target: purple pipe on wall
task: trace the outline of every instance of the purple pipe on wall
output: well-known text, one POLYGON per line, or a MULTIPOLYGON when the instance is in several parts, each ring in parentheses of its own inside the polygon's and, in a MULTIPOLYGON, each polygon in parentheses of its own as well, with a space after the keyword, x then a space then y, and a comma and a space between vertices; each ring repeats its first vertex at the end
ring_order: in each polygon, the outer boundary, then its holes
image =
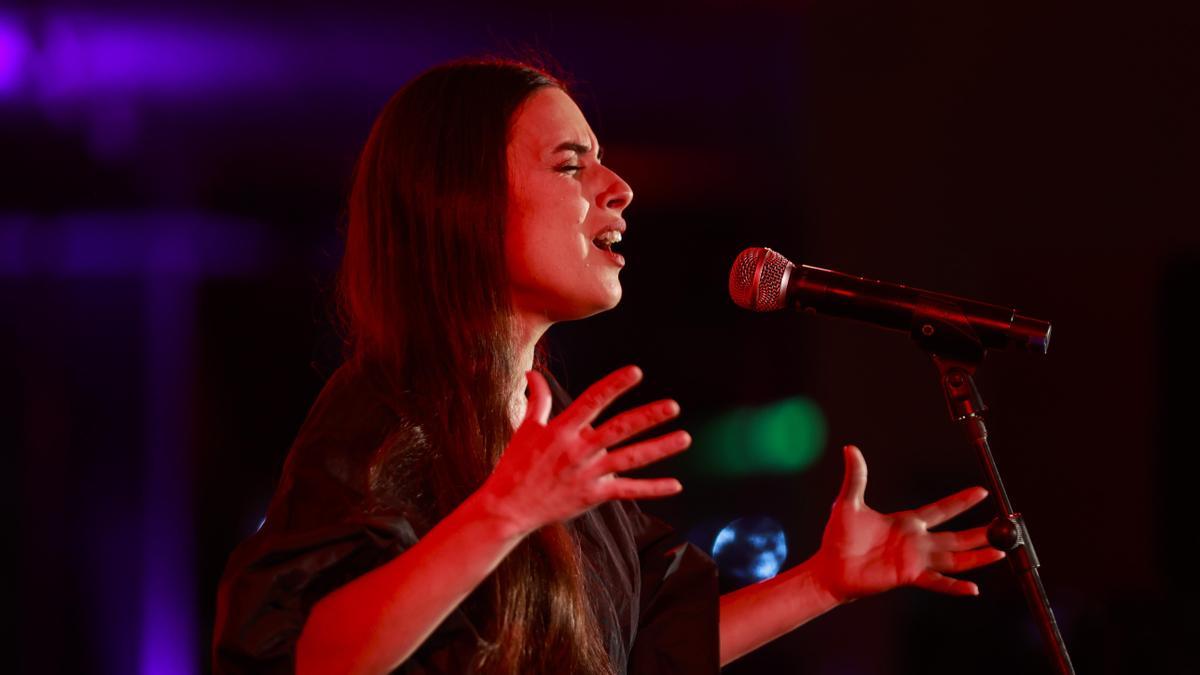
POLYGON ((140 522, 106 523, 83 517, 80 524, 94 524, 77 545, 85 582, 79 604, 82 610, 96 613, 87 623, 99 627, 96 672, 128 672, 132 660, 143 675, 193 675, 202 650, 196 592, 191 426, 196 290, 203 279, 254 275, 269 266, 271 246, 260 227, 253 223, 187 212, 154 213, 96 213, 47 218, 24 215, 0 215, 0 278, 57 280, 88 284, 94 280, 131 279, 139 281, 142 324, 110 327, 104 331, 141 346, 142 429, 140 522), (139 589, 137 598, 123 597, 131 589, 139 589))

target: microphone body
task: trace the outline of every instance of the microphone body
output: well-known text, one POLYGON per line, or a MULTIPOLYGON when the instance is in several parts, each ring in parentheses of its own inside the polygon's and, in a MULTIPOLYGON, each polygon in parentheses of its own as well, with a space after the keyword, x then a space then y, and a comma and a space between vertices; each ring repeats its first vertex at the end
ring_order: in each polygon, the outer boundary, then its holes
POLYGON ((730 295, 738 305, 753 311, 771 311, 787 307, 864 321, 883 327, 911 333, 916 340, 927 342, 941 340, 949 332, 957 339, 972 333, 967 339, 977 339, 982 348, 1014 348, 1045 354, 1048 348, 1051 328, 1050 323, 1018 314, 1016 309, 887 282, 878 281, 808 265, 796 265, 769 248, 750 248, 741 253, 730 271, 730 295))

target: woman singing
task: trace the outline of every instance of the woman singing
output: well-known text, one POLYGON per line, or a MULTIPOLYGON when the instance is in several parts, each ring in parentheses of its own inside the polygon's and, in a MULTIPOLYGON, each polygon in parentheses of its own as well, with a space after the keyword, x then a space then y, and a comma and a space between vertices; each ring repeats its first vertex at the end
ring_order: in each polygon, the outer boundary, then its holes
POLYGON ((232 553, 220 586, 213 656, 216 673, 708 673, 840 604, 905 584, 963 596, 978 593, 974 584, 946 576, 1000 559, 1003 554, 987 546, 983 528, 956 533, 927 531, 984 499, 985 490, 974 487, 913 511, 882 515, 863 504, 867 466, 856 447, 845 447, 846 475, 817 555, 774 578, 719 597, 713 561, 632 501, 676 495, 682 488, 675 479, 631 479, 620 475, 684 450, 691 440, 683 430, 631 443, 627 440, 680 414, 677 402, 668 399, 610 415, 615 400, 643 377, 635 365, 618 369, 571 401, 546 368, 542 340, 549 326, 612 309, 621 299, 622 256, 611 249, 627 227, 621 215, 634 196, 629 185, 601 162, 601 146, 561 81, 528 64, 496 59, 453 62, 425 72, 396 93, 378 117, 356 167, 338 290, 349 354, 317 399, 291 450, 263 527, 232 553))

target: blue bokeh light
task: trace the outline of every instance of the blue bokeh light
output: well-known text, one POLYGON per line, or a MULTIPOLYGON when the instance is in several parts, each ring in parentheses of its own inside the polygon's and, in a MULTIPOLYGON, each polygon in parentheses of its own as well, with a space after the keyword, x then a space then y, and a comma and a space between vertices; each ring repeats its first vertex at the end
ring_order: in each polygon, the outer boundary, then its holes
POLYGON ((774 519, 764 516, 752 516, 734 520, 719 531, 712 546, 712 555, 719 567, 721 574, 734 579, 743 584, 754 583, 774 577, 782 568, 787 556, 787 542, 782 526, 774 519))

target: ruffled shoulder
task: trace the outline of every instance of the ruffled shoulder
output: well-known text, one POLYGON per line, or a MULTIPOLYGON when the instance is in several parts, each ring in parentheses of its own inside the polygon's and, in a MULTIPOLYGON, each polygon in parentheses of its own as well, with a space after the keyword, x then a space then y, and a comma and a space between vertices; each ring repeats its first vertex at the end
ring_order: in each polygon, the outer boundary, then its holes
MULTIPOLYGON (((310 611, 321 598, 354 579, 382 565, 414 545, 427 527, 412 502, 376 500, 373 482, 383 479, 371 472, 379 448, 425 442, 419 426, 397 414, 395 407, 385 403, 352 365, 345 365, 332 376, 315 402, 292 447, 262 528, 232 552, 219 585, 212 660, 214 673, 294 673, 295 646, 310 611)), ((465 672, 466 664, 458 662, 474 651, 481 638, 461 608, 452 613, 399 672, 410 673, 465 672)), ((398 458, 414 453, 396 452, 398 458)))

